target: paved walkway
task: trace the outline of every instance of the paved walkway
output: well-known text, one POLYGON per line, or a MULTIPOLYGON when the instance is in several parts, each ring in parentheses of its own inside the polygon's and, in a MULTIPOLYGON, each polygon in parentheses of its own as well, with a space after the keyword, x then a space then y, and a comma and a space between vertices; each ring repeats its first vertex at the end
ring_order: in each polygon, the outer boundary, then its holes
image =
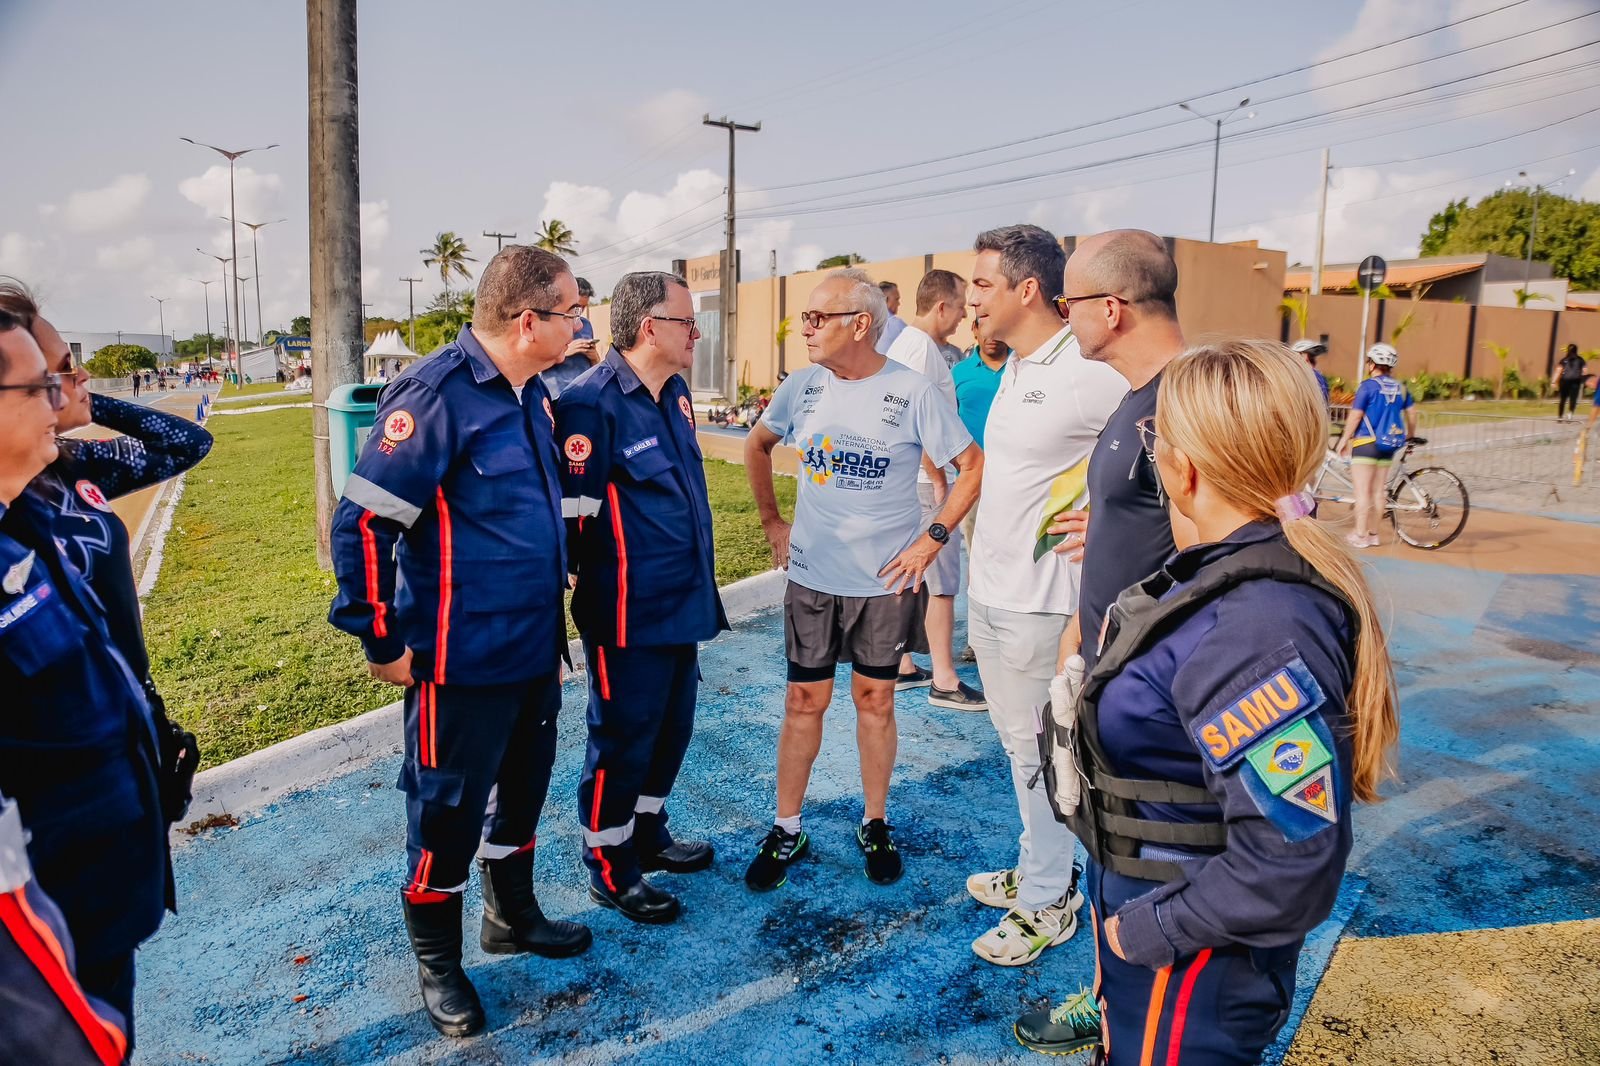
MULTIPOLYGON (((909 864, 906 878, 886 889, 865 881, 851 834, 860 809, 851 711, 836 699, 806 810, 815 850, 779 892, 757 897, 742 887, 742 865, 771 815, 774 743, 782 705, 781 623, 768 613, 707 647, 697 736, 671 804, 677 830, 714 840, 720 861, 708 874, 662 879, 684 898, 685 916, 674 926, 646 929, 593 906, 584 895, 574 797, 582 750, 582 691, 567 687, 560 748, 536 873, 547 910, 591 924, 596 946, 576 961, 487 957, 470 944, 466 961, 491 1018, 490 1032, 466 1043, 439 1040, 421 1015, 398 909, 403 816, 393 756, 248 817, 239 828, 208 831, 177 854, 181 911, 140 955, 139 1020, 142 1061, 161 1063, 366 1063, 1045 1062, 1016 1046, 1009 1027, 1017 1012, 1091 979, 1093 947, 1084 935, 1013 971, 978 962, 967 946, 996 915, 965 897, 964 876, 1012 860, 1016 819, 1002 753, 986 716, 928 708, 922 694, 899 698, 901 747, 890 811, 909 864)), ((1593 1062, 1600 1058, 1600 964, 1593 935, 1600 913, 1600 836, 1592 798, 1600 793, 1600 578, 1453 570, 1415 552, 1374 561, 1400 669, 1404 711, 1403 779, 1386 803, 1358 811, 1357 845, 1336 911, 1303 956, 1296 1017, 1270 1060, 1294 1063, 1593 1062)))

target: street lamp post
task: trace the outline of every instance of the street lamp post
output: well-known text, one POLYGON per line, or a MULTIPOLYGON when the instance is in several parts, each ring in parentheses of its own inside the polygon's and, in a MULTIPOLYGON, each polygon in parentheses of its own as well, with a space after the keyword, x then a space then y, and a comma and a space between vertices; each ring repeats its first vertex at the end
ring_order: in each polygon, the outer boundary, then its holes
POLYGON ((206 362, 209 370, 212 361, 211 343, 212 335, 212 329, 209 314, 209 285, 216 282, 197 279, 188 279, 191 281, 202 285, 205 299, 206 345, 206 362))
MULTIPOLYGON (((1531 269, 1537 233, 1539 198, 1542 192, 1554 189, 1563 184, 1566 179, 1575 175, 1575 169, 1570 169, 1567 173, 1553 181, 1542 183, 1531 183, 1527 171, 1521 171, 1518 175, 1519 182, 1529 185, 1532 195, 1532 208, 1529 233, 1525 257, 1525 268, 1524 285, 1522 290, 1524 306, 1528 301, 1531 283, 1531 269)), ((1505 185, 1509 187, 1513 184, 1509 179, 1505 185)))
MULTIPOLYGON (((1222 126, 1236 115, 1238 111, 1250 104, 1247 96, 1239 102, 1235 107, 1224 114, 1210 116, 1201 114, 1186 103, 1179 103, 1179 107, 1188 113, 1214 127, 1214 156, 1209 235, 1208 241, 1214 242, 1219 170, 1220 164, 1220 146, 1222 126)), ((1249 112, 1243 117, 1254 118, 1254 112, 1249 112)))
POLYGON ((260 229, 270 225, 288 221, 281 218, 265 222, 253 223, 240 220, 239 224, 245 226, 251 230, 252 238, 252 260, 256 265, 257 273, 254 278, 258 317, 258 331, 264 332, 264 319, 262 312, 259 271, 259 254, 257 242, 257 235, 260 229))
MULTIPOLYGON (((169 298, 159 298, 153 296, 149 297, 158 303, 158 317, 160 324, 160 334, 163 339, 163 347, 165 344, 166 332, 164 324, 164 304, 169 298)), ((170 358, 170 352, 164 354, 168 354, 170 358)))
MULTIPOLYGON (((244 316, 239 334, 241 347, 248 337, 248 328, 247 305, 242 309, 244 316)), ((241 277, 235 267, 234 276, 236 284, 246 283, 255 279, 251 276, 245 276, 241 277)), ((260 327, 260 323, 258 321, 258 331, 260 327)))
MULTIPOLYGON (((227 264, 233 262, 231 258, 218 256, 212 253, 208 253, 196 247, 196 251, 203 255, 217 260, 221 269, 221 280, 223 285, 224 305, 224 361, 226 366, 228 362, 228 352, 230 341, 230 321, 227 296, 228 288, 228 279, 227 264)), ((238 345, 236 336, 232 343, 233 349, 237 353, 238 345)))
MULTIPOLYGON (((269 150, 279 145, 275 144, 262 147, 236 150, 229 150, 183 137, 179 139, 200 147, 208 148, 219 153, 229 160, 230 200, 229 210, 232 247, 232 260, 236 262, 238 258, 237 239, 237 224, 233 221, 237 216, 235 197, 235 166, 237 159, 252 152, 269 150)), ((234 322, 242 321, 242 299, 236 270, 233 288, 233 297, 235 309, 234 322)), ((237 360, 240 335, 235 336, 235 355, 237 360)))

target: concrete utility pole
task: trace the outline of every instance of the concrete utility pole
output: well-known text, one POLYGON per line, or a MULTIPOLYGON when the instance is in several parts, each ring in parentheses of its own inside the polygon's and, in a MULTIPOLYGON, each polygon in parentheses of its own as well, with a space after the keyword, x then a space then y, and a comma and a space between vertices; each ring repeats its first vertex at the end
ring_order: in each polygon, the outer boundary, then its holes
POLYGON ((398 280, 408 284, 408 311, 409 339, 408 346, 415 352, 414 290, 414 284, 422 282, 423 279, 407 277, 403 277, 398 280))
POLYGON ((332 487, 326 400, 336 386, 360 382, 363 347, 359 195, 359 121, 357 73, 357 0, 307 0, 309 132, 309 164, 314 464, 318 563, 330 569, 329 529, 336 501, 332 487))
POLYGON ((487 238, 494 238, 497 242, 497 253, 503 246, 503 240, 516 240, 517 234, 513 233, 503 233, 483 231, 482 235, 487 238))
POLYGON ((759 121, 752 125, 738 123, 725 117, 713 121, 707 112, 703 117, 703 125, 726 129, 728 133, 728 159, 727 204, 725 214, 725 229, 726 245, 722 262, 720 299, 721 339, 725 369, 724 392, 729 402, 736 402, 738 397, 738 380, 736 364, 737 344, 736 340, 738 283, 737 272, 735 180, 735 141, 737 132, 757 132, 762 128, 759 121))
MULTIPOLYGON (((1519 172, 1518 178, 1521 182, 1529 185, 1532 195, 1532 209, 1529 234, 1525 257, 1525 268, 1523 292, 1524 305, 1528 304, 1531 284, 1531 268, 1537 233, 1539 198, 1542 193, 1558 187, 1575 174, 1575 169, 1569 169, 1568 173, 1553 181, 1544 183, 1532 183, 1526 170, 1519 172)), ((1511 186, 1512 182, 1506 181, 1507 188, 1511 186)))
POLYGON ((1322 278, 1324 258, 1325 227, 1330 168, 1330 150, 1324 147, 1322 154, 1321 175, 1315 256, 1312 277, 1310 295, 1320 295, 1322 290, 1322 278))
MULTIPOLYGON (((166 339, 166 332, 164 324, 164 304, 169 298, 159 298, 152 296, 150 298, 154 300, 158 303, 158 317, 160 324, 160 330, 164 347, 166 339)), ((160 353, 170 356, 170 351, 165 353, 160 353)), ((158 358, 158 365, 160 361, 158 358)))

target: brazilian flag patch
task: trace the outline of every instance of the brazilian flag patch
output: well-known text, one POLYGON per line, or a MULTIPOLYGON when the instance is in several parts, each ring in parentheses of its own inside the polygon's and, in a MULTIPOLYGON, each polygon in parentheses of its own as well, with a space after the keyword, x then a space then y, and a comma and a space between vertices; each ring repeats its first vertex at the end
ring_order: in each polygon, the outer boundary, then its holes
POLYGON ((1246 758, 1255 773, 1268 787, 1273 795, 1278 796, 1332 762, 1332 754, 1313 730, 1308 721, 1303 719, 1259 741, 1246 750, 1246 758))

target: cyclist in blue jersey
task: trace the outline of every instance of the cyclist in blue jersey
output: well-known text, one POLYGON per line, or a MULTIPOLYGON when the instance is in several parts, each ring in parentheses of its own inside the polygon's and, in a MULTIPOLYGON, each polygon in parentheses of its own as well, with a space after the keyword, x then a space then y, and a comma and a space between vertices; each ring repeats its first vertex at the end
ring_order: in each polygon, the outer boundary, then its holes
POLYGON ((1293 351, 1303 356, 1318 384, 1325 408, 1330 404, 1330 388, 1327 378, 1317 369, 1316 360, 1327 353, 1327 345, 1320 340, 1302 339, 1293 346, 1293 351))
POLYGON ((1357 390, 1336 451, 1351 461, 1355 498, 1355 526, 1345 539, 1354 548, 1374 547, 1379 543, 1376 528, 1384 513, 1384 496, 1388 471, 1394 456, 1415 433, 1414 400, 1404 383, 1392 377, 1399 353, 1391 344, 1377 343, 1368 350, 1366 358, 1368 375, 1357 390))

